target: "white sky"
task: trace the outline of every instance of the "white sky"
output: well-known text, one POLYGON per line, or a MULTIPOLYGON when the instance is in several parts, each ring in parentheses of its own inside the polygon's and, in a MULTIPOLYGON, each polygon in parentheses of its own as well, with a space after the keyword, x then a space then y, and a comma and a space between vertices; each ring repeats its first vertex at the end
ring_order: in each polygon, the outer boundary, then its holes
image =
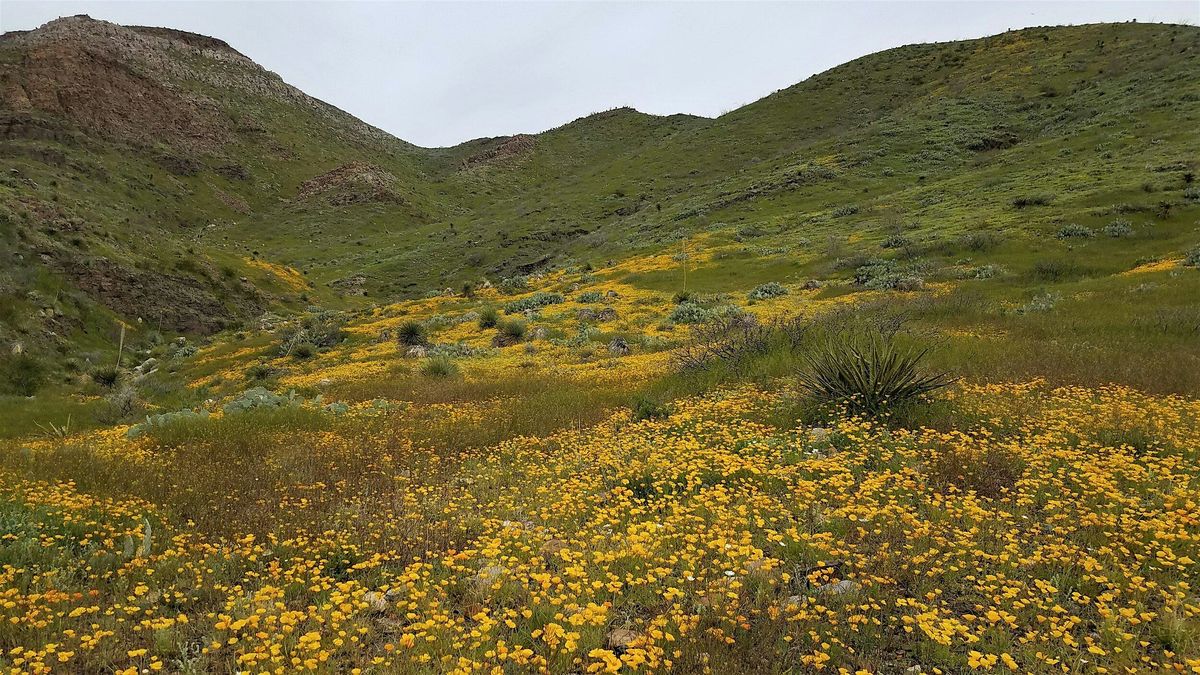
POLYGON ((1129 20, 1200 24, 1200 0, 1101 2, 1097 1, 987 2, 343 2, 134 1, 100 2, 0 0, 0 30, 30 29, 56 17, 82 13, 117 23, 166 26, 218 37, 298 87, 404 139, 425 146, 449 145, 477 137, 541 131, 600 110, 626 105, 658 115, 679 112, 715 116, 853 58, 903 44, 979 37, 1019 27, 1129 20))

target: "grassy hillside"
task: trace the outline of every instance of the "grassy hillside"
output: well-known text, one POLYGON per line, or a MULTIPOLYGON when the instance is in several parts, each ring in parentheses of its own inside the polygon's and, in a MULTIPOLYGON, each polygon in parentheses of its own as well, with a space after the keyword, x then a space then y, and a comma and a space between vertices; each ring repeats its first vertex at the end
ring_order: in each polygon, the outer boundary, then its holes
POLYGON ((1200 522, 1196 519, 1200 436, 1200 159, 1200 29, 1132 24, 1028 29, 974 41, 905 47, 858 59, 715 119, 611 109, 545 132, 426 150, 404 143, 290 87, 219 40, 165 29, 121 27, 76 17, 0 40, 0 594, 0 666, 14 672, 745 673, 1184 672, 1200 670, 1200 522))

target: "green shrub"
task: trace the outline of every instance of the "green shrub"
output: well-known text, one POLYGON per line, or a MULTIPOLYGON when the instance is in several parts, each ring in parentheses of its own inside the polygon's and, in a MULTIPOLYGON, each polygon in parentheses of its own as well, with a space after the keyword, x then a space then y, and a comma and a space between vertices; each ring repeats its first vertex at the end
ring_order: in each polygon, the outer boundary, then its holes
POLYGON ((446 356, 442 355, 438 355, 428 359, 422 366, 421 371, 425 376, 436 378, 447 378, 458 374, 459 370, 453 360, 446 356))
POLYGON ((557 293, 537 292, 528 297, 517 300, 507 303, 504 307, 504 312, 508 314, 514 314, 537 309, 549 305, 562 303, 566 299, 561 294, 557 293))
POLYGON ((788 289, 777 282, 768 282, 757 287, 748 294, 748 299, 753 300, 763 300, 783 296, 788 294, 788 289))
POLYGON ((602 294, 598 291, 593 290, 582 293, 577 297, 577 302, 582 303, 596 303, 601 302, 603 298, 602 294))
POLYGON ((397 340, 401 345, 408 346, 424 346, 428 344, 427 332, 425 326, 421 323, 415 320, 409 320, 402 323, 397 329, 397 340))
POLYGON ((888 237, 881 243, 881 247, 887 249, 897 249, 906 247, 912 244, 910 239, 902 235, 895 234, 888 237))
POLYGON ((33 356, 26 353, 7 355, 0 360, 0 383, 3 383, 5 391, 22 396, 33 396, 43 384, 46 378, 46 370, 42 362, 33 356))
POLYGON ((899 336, 874 328, 866 328, 853 331, 840 331, 830 334, 802 354, 806 367, 801 370, 799 380, 800 386, 819 402, 825 404, 843 404, 855 412, 874 414, 918 401, 929 394, 953 383, 956 379, 943 372, 927 372, 923 364, 930 350, 927 346, 907 348, 899 343, 899 336))
POLYGON ((246 374, 247 379, 254 381, 260 381, 268 379, 276 373, 276 369, 265 363, 258 363, 247 369, 246 374))
POLYGON ((1191 267, 1200 267, 1200 244, 1194 247, 1185 255, 1184 264, 1191 267))
POLYGON ((515 294, 529 289, 529 277, 522 275, 503 279, 498 286, 501 291, 507 294, 515 294))
POLYGON ((1090 238, 1095 235, 1094 231, 1090 228, 1076 223, 1073 223, 1062 226, 1056 235, 1057 238, 1062 239, 1085 238, 1090 238))
POLYGON ((689 302, 693 302, 696 298, 695 294, 690 291, 684 290, 675 293, 672 299, 673 303, 678 305, 689 302))
POLYGON ((91 371, 90 378, 97 384, 106 388, 113 388, 121 380, 121 371, 114 366, 101 366, 91 371))
POLYGON ((306 360, 311 358, 316 355, 317 350, 316 346, 310 343, 302 343, 295 346, 292 351, 293 358, 300 360, 306 360))
POLYGON ((1012 201, 1013 208, 1022 209, 1031 206, 1045 206, 1050 204, 1053 200, 1053 195, 1046 193, 1015 197, 1012 201))
POLYGON ((1000 242, 1000 237, 997 233, 990 231, 980 231, 966 234, 960 237, 959 243, 965 248, 974 252, 982 252, 990 250, 996 247, 1000 242))
POLYGON ((489 306, 482 309, 479 314, 478 325, 480 329, 487 329, 494 328, 497 324, 499 320, 499 314, 495 307, 491 307, 489 306))
POLYGON ((678 304, 669 316, 671 322, 683 324, 698 324, 709 320, 712 316, 712 312, 690 301, 678 304))
POLYGON ((1123 219, 1119 219, 1109 223, 1103 227, 1103 231, 1105 235, 1114 238, 1118 238, 1132 236, 1133 232, 1132 224, 1127 220, 1123 219))
POLYGON ((515 344, 523 340, 527 332, 527 327, 525 323, 519 319, 514 318, 500 322, 497 326, 497 334, 493 342, 495 346, 501 347, 515 344))
POLYGON ((664 403, 644 395, 637 395, 632 402, 631 407, 633 418, 638 421, 653 419, 662 419, 668 417, 671 413, 671 409, 668 405, 664 403))
POLYGON ((898 268, 892 260, 873 259, 858 267, 855 273, 855 282, 871 290, 896 290, 907 291, 918 290, 924 286, 924 280, 919 276, 898 268))
POLYGON ((859 212, 859 206, 856 204, 847 204, 834 208, 832 212, 833 217, 838 218, 844 217, 856 214, 859 212))

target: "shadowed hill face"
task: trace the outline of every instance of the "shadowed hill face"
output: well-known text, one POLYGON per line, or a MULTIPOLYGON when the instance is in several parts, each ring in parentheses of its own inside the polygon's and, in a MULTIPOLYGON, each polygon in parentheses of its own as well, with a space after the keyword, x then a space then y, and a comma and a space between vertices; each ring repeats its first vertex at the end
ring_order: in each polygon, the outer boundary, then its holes
POLYGON ((885 229, 914 223, 920 239, 980 228, 1015 228, 1036 235, 1081 212, 1123 201, 1155 201, 1140 186, 1195 167, 1199 31, 1191 27, 1130 24, 1031 29, 965 42, 904 47, 858 59, 715 119, 648 115, 626 108, 595 114, 543 133, 473 141, 452 148, 424 149, 405 143, 291 87, 220 40, 163 28, 123 27, 79 16, 0 38, 0 206, 0 241, 4 241, 0 293, 7 314, 29 317, 44 309, 54 318, 7 322, 0 338, 70 343, 105 332, 115 316, 176 330, 213 331, 268 310, 281 311, 316 304, 337 307, 415 295, 485 277, 495 279, 582 261, 611 259, 674 244, 681 236, 710 231, 770 233, 773 246, 877 236, 885 229), (1033 213, 1012 208, 1012 200, 1037 192, 1055 193, 1050 205, 1033 213))

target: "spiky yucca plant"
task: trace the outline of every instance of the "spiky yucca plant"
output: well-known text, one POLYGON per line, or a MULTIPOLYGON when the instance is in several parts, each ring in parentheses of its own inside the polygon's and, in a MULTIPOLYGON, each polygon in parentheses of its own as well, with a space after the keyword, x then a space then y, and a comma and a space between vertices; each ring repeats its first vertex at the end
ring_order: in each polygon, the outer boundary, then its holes
POLYGON ((894 407, 910 403, 951 384, 958 379, 943 372, 926 372, 922 363, 930 351, 929 347, 911 348, 900 345, 894 334, 877 331, 864 331, 858 334, 830 336, 811 350, 802 354, 807 366, 799 375, 800 386, 822 401, 844 403, 855 411, 874 415, 894 407))

